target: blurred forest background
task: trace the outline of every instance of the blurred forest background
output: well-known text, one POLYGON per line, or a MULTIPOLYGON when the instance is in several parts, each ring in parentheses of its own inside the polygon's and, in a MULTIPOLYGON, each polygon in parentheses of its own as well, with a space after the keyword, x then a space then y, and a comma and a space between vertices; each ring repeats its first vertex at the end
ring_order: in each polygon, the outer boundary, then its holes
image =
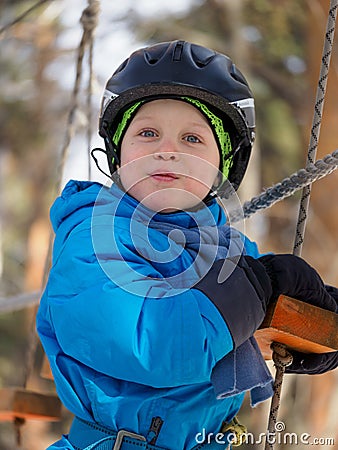
MULTIPOLYGON (((161 9, 147 1, 146 13, 142 12, 142 0, 134 0, 119 7, 119 13, 113 16, 114 2, 102 1, 94 48, 92 124, 87 123, 85 81, 81 85, 78 110, 75 119, 75 134, 71 142, 71 151, 63 175, 62 184, 71 176, 85 179, 88 157, 86 136, 90 128, 95 142, 99 102, 106 80, 132 49, 154 42, 176 39, 190 40, 228 54, 245 74, 254 93, 257 110, 257 138, 250 167, 240 192, 241 200, 247 200, 305 165, 329 4, 328 0, 189 0, 184 8, 161 9), (114 35, 117 30, 121 30, 121 39, 114 35)), ((78 45, 81 37, 80 15, 87 2, 51 0, 42 2, 23 20, 3 31, 0 37, 0 186, 0 387, 21 386, 25 379, 25 369, 36 305, 41 287, 50 231, 48 216, 60 173, 60 151, 64 144, 73 83, 64 74, 71 73, 74 79, 78 45), (70 14, 76 15, 74 22, 69 21, 70 14), (26 303, 26 308, 20 307, 20 302, 26 303)), ((335 437, 335 445, 320 448, 338 449, 338 412, 337 371, 321 376, 288 376, 284 386, 280 419, 284 421, 288 432, 309 433, 313 437, 335 437)), ((338 285, 338 174, 334 173, 313 185, 303 256, 317 269, 328 284, 338 285)), ((259 241, 261 251, 292 252, 300 195, 296 194, 248 220, 245 227, 249 235, 259 241)), ((338 148, 338 51, 335 43, 333 54, 317 158, 338 148)), ((42 450, 66 432, 71 419, 69 412, 63 411, 62 421, 54 423, 30 421, 23 426, 23 448, 27 450, 42 450)), ((248 400, 239 417, 252 433, 265 432, 269 404, 264 404, 251 411, 248 400)), ((0 29, 36 3, 32 1, 2 0, 0 4, 0 29)), ((28 381, 28 387, 49 392, 54 392, 53 382, 39 377, 44 354, 38 344, 34 357, 34 365, 28 381)), ((17 449, 13 424, 0 421, 0 450, 17 449)), ((92 167, 92 180, 102 180, 96 169, 92 167)))

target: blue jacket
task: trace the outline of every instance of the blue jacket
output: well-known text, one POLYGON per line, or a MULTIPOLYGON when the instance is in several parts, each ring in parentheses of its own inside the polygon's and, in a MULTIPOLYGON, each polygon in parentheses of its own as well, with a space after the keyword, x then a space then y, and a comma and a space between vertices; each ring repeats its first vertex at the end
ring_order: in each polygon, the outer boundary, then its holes
MULTIPOLYGON (((184 246, 173 243, 157 226, 149 228, 149 219, 158 225, 164 220, 185 229, 193 229, 201 220, 214 227, 225 223, 224 213, 215 201, 202 210, 161 215, 152 213, 114 185, 108 189, 97 183, 70 181, 51 209, 51 218, 55 233, 52 267, 37 317, 37 329, 50 363, 59 397, 67 408, 75 415, 83 419, 96 422, 117 430, 123 428, 146 436, 153 417, 162 417, 163 425, 156 444, 171 449, 188 449, 196 445, 196 434, 203 431, 216 433, 223 421, 230 421, 238 411, 243 401, 243 393, 217 400, 211 381, 211 372, 218 361, 233 350, 233 338, 224 319, 215 305, 201 290, 186 287, 193 276, 187 271, 182 281, 178 274, 193 265, 191 252, 184 246)), ((243 237, 246 254, 258 257, 257 245, 243 237)), ((60 442, 56 448, 71 449, 71 444, 64 445, 60 442)))

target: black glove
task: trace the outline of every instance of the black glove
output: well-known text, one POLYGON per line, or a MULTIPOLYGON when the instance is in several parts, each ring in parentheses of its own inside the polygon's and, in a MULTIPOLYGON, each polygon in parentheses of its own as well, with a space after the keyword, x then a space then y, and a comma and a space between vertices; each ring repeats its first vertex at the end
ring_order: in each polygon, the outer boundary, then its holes
MULTIPOLYGON (((331 311, 337 312, 338 296, 338 289, 331 286, 325 286, 318 273, 302 259, 293 255, 267 255, 258 259, 263 263, 272 281, 273 297, 277 298, 280 294, 284 294, 331 311)), ((307 354, 291 350, 293 361, 291 365, 286 368, 286 373, 303 374, 321 374, 334 369, 338 366, 338 352, 334 352, 319 354, 307 354)))
POLYGON ((246 340, 253 335, 262 322, 265 316, 267 305, 272 295, 271 281, 263 265, 258 260, 248 256, 242 256, 238 260, 230 258, 225 260, 219 260, 214 263, 209 271, 194 287, 204 293, 214 304, 218 309, 226 323, 229 329, 233 339, 234 347, 238 347, 246 340), (229 275, 222 281, 222 273, 225 270, 229 275))
POLYGON ((307 374, 311 375, 316 374, 321 374, 333 370, 338 367, 338 352, 334 352, 318 354, 307 354, 299 352, 293 350, 291 351, 289 350, 293 357, 293 361, 291 365, 287 367, 285 371, 286 373, 301 374, 307 374))
POLYGON ((330 311, 337 312, 337 303, 327 290, 321 278, 314 268, 313 268, 301 258, 290 254, 279 254, 275 255, 266 255, 258 259, 264 266, 271 280, 274 300, 281 294, 287 295, 294 298, 330 311))
MULTIPOLYGON (((293 351, 292 350, 293 362, 290 366, 286 368, 286 373, 303 374, 321 374, 333 370, 338 367, 338 352, 334 352, 319 354, 307 354, 299 352, 293 351)), ((335 301, 338 305, 338 290, 336 287, 325 285, 326 290, 335 301)))
POLYGON ((338 309, 338 288, 329 285, 325 285, 325 288, 326 290, 335 301, 338 309))

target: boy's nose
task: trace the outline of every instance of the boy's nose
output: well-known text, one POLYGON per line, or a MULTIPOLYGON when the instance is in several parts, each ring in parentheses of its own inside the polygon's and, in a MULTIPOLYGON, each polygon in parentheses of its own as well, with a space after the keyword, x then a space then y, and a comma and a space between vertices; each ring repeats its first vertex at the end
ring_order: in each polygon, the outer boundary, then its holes
POLYGON ((170 140, 163 140, 157 150, 154 154, 154 158, 156 159, 167 160, 178 160, 179 158, 179 154, 175 145, 175 143, 170 140))
POLYGON ((179 155, 177 152, 161 151, 162 152, 157 152, 153 154, 153 157, 158 160, 162 160, 167 161, 172 160, 177 160, 179 159, 179 155))

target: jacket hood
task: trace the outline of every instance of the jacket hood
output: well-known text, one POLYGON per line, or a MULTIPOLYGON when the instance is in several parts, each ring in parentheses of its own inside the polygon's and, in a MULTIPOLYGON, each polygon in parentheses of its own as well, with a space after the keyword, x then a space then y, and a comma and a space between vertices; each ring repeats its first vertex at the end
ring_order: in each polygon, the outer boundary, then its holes
POLYGON ((70 180, 63 189, 61 196, 56 199, 50 210, 50 216, 54 232, 56 233, 63 222, 75 212, 85 208, 89 208, 94 206, 98 194, 103 185, 87 181, 82 181, 70 180))

